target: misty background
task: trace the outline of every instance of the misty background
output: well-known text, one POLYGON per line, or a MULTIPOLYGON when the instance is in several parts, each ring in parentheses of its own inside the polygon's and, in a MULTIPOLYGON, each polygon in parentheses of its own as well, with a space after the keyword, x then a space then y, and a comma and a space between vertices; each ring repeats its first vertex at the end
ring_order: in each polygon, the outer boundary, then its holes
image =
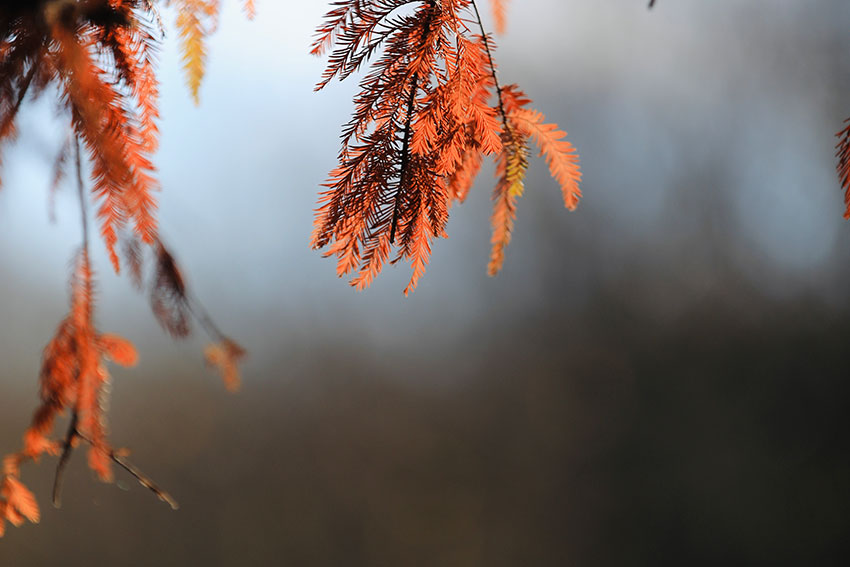
MULTIPOLYGON (((447 240, 436 241, 429 269, 410 299, 401 295, 410 273, 408 266, 387 267, 368 291, 357 293, 335 275, 335 262, 308 248, 318 186, 336 163, 340 126, 349 119, 358 77, 311 92, 326 61, 308 56, 309 45, 328 3, 259 1, 256 21, 246 21, 237 2, 224 2, 220 27, 212 39, 200 107, 194 108, 182 77, 172 11, 162 12, 170 27, 161 54, 160 228, 195 292, 224 330, 247 348, 242 391, 233 397, 202 361, 203 335, 175 343, 158 328, 145 297, 112 273, 102 246, 96 239, 98 328, 134 340, 141 357, 136 369, 114 369, 110 424, 112 442, 181 503, 175 513, 118 469, 113 486, 96 482, 78 451, 68 467, 61 511, 48 504, 56 459, 24 467, 23 478, 43 507, 41 525, 9 530, 0 542, 0 565, 362 565, 366 566, 837 565, 846 561, 850 492, 848 349, 850 334, 850 229, 834 167, 834 134, 850 114, 850 4, 844 0, 661 0, 651 13, 643 0, 527 0, 510 2, 507 34, 497 39, 500 79, 520 84, 547 118, 564 128, 582 156, 584 200, 569 214, 542 158, 533 160, 504 269, 497 278, 486 277, 493 166, 485 166, 466 204, 452 208, 447 240)), ((19 142, 4 149, 3 186, 0 192, 0 454, 17 450, 36 403, 41 350, 67 310, 69 264, 80 235, 74 188, 66 185, 56 197, 56 223, 48 221, 51 164, 65 134, 47 95, 21 112, 19 142)))

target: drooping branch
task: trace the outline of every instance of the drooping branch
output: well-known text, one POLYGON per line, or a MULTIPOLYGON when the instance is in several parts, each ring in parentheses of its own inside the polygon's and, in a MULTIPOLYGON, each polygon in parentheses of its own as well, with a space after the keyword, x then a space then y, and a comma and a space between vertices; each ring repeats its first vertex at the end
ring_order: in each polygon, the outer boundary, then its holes
MULTIPOLYGON (((475 0, 426 0, 408 15, 390 16, 405 0, 339 0, 326 15, 327 22, 318 28, 312 53, 319 54, 334 46, 318 87, 322 88, 333 78, 345 79, 371 58, 375 58, 357 96, 352 120, 344 127, 338 167, 332 171, 318 202, 312 240, 313 248, 329 247, 325 254, 337 256, 337 275, 343 276, 360 267, 349 283, 359 290, 368 286, 386 262, 394 245, 398 251, 391 263, 409 259, 414 272, 404 294, 413 291, 429 260, 432 240, 444 236, 450 203, 463 200, 480 168, 482 156, 493 155, 506 164, 503 173, 511 178, 498 183, 499 192, 511 191, 495 200, 510 207, 521 192, 527 141, 537 128, 551 151, 561 153, 569 148, 555 140, 564 134, 529 119, 530 127, 523 130, 511 114, 525 97, 517 90, 510 108, 505 86, 498 79, 491 38, 487 34, 475 0), (481 33, 480 37, 469 30, 476 20, 481 33)), ((570 209, 577 200, 577 169, 563 166, 567 159, 556 155, 553 161, 562 180, 570 176, 570 209)), ((510 226, 502 222, 500 250, 507 244, 510 226)), ((497 20, 504 15, 504 0, 492 1, 497 20)), ((500 214, 493 219, 511 219, 513 214, 500 214)))
MULTIPOLYGON (((132 367, 138 358, 133 344, 118 336, 100 333, 94 322, 94 290, 88 205, 97 204, 91 217, 96 218, 116 273, 120 267, 115 245, 128 231, 139 245, 133 259, 128 260, 132 276, 141 278, 142 243, 160 251, 154 194, 159 189, 152 157, 158 145, 158 84, 155 67, 158 44, 155 35, 165 36, 154 0, 52 0, 48 2, 14 2, 0 9, 0 142, 15 135, 15 119, 28 95, 34 98, 52 88, 70 119, 70 133, 56 160, 50 199, 72 162, 75 169, 80 211, 82 242, 71 277, 70 309, 44 350, 39 381, 41 402, 23 436, 22 450, 4 457, 0 474, 0 538, 8 521, 17 526, 27 520, 36 523, 41 517, 35 497, 21 482, 21 464, 38 460, 44 453, 58 457, 52 492, 53 505, 60 507, 66 470, 73 453, 83 441, 89 445, 88 465, 105 483, 113 480, 112 463, 122 468, 175 510, 178 502, 126 459, 127 452, 113 449, 107 438, 106 413, 110 381, 107 362, 132 367), (58 415, 71 414, 65 434, 58 439, 51 438, 58 415), (91 186, 87 192, 83 176, 83 158, 91 165, 91 186)), ((228 388, 234 390, 239 384, 238 361, 246 352, 217 327, 202 304, 185 289, 174 262, 165 279, 165 287, 178 285, 178 300, 215 342, 204 351, 208 363, 219 367, 228 388)), ((205 36, 213 30, 220 0, 178 0, 178 27, 190 29, 183 55, 190 67, 190 85, 195 98, 203 69, 205 36), (203 20, 197 30, 192 18, 203 20)), ((243 0, 243 9, 250 18, 254 14, 254 1, 243 0)))
MULTIPOLYGON (((80 430, 80 412, 92 413, 92 407, 83 407, 84 399, 81 392, 85 378, 83 364, 78 361, 75 372, 75 379, 78 390, 68 429, 63 441, 61 454, 57 466, 54 481, 52 500, 56 508, 61 507, 61 492, 63 484, 64 473, 75 446, 77 438, 88 443, 94 452, 105 452, 109 458, 136 478, 142 485, 150 490, 161 500, 167 503, 175 510, 179 507, 175 499, 120 454, 110 447, 106 446, 102 439, 96 439, 80 430)), ((82 175, 81 155, 79 140, 75 142, 75 162, 78 193, 80 208, 83 245, 83 261, 86 265, 83 272, 91 272, 88 266, 89 244, 87 211, 84 186, 82 175)), ((112 339, 113 357, 118 358, 125 356, 115 351, 116 339, 112 339)), ((86 324, 91 324, 91 312, 89 307, 85 312, 86 324)), ((89 289, 83 296, 92 294, 89 289)), ((94 421, 90 417, 86 420, 90 423, 94 421)), ((84 285, 91 286, 87 280, 84 285)), ((98 435, 103 434, 97 429, 98 435)))

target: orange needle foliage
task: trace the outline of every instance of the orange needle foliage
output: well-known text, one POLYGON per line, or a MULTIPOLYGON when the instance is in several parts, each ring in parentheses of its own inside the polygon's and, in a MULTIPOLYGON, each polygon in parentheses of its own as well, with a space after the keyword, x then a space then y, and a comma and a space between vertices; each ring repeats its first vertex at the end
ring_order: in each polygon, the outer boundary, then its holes
POLYGON ((497 33, 501 34, 505 33, 506 27, 506 13, 508 0, 490 0, 491 8, 493 16, 495 28, 497 33))
MULTIPOLYGON (((94 298, 86 215, 87 203, 80 161, 86 157, 91 166, 91 197, 97 208, 100 232, 116 272, 120 267, 118 242, 124 242, 125 264, 138 287, 142 286, 145 249, 154 249, 155 269, 150 288, 152 309, 160 324, 175 337, 186 337, 190 331, 189 320, 194 317, 215 341, 206 356, 220 368, 229 390, 239 383, 237 363, 245 351, 219 330, 189 291, 177 264, 158 236, 154 193, 159 190, 150 156, 158 146, 158 84, 154 69, 156 46, 154 32, 160 17, 150 0, 11 0, 0 6, 0 143, 15 139, 17 114, 26 96, 58 91, 60 114, 67 117, 71 132, 56 161, 54 187, 61 182, 73 147, 82 216, 83 246, 75 261, 71 284, 71 310, 44 351, 40 382, 41 403, 24 435, 22 451, 6 456, 0 476, 0 536, 4 533, 6 520, 17 526, 26 519, 38 523, 40 515, 34 495, 20 482, 22 464, 46 454, 60 455, 54 488, 54 502, 58 507, 62 473, 72 450, 82 442, 89 444, 88 465, 104 482, 113 479, 112 462, 121 466, 162 499, 176 507, 175 501, 124 459, 125 451, 114 451, 108 442, 105 410, 109 389, 108 360, 124 366, 134 366, 138 357, 133 344, 117 336, 99 333, 94 325, 94 298), (61 441, 51 438, 56 418, 70 412, 68 431, 61 441)), ((196 101, 206 52, 202 40, 211 31, 218 11, 218 0, 175 0, 191 92, 196 101)), ((255 11, 252 0, 242 3, 249 16, 255 11)))
POLYGON ((112 481, 111 450, 106 438, 106 417, 104 411, 108 395, 109 376, 105 363, 108 359, 125 366, 133 366, 137 360, 137 354, 132 344, 120 337, 98 333, 93 324, 93 296, 92 273, 87 250, 83 250, 78 256, 71 284, 71 309, 69 314, 60 324, 54 337, 45 349, 40 379, 41 406, 36 410, 31 424, 24 435, 24 446, 21 452, 6 457, 3 467, 5 504, 6 518, 15 525, 20 525, 19 516, 13 514, 15 494, 25 495, 26 507, 17 506, 20 514, 34 522, 38 521, 38 508, 36 502, 19 481, 21 472, 20 465, 27 460, 36 460, 44 453, 56 455, 60 449, 59 442, 49 439, 57 416, 69 409, 73 411, 72 426, 74 433, 66 439, 63 451, 67 453, 79 437, 89 442, 88 460, 90 468, 104 481, 112 481))
POLYGON ((14 2, 0 14, 0 143, 14 137, 16 115, 26 94, 37 96, 54 84, 60 94, 60 108, 68 118, 75 136, 83 143, 92 165, 93 196, 98 205, 97 212, 101 233, 116 271, 120 268, 116 245, 119 232, 129 223, 145 242, 153 243, 157 231, 154 194, 158 189, 149 155, 157 148, 158 131, 156 125, 158 88, 153 67, 155 52, 147 2, 138 1, 90 1, 81 2, 55 1, 46 3, 14 2))
MULTIPOLYGON (((373 62, 354 101, 354 116, 343 129, 339 166, 332 171, 319 200, 312 239, 313 248, 327 248, 325 254, 338 256, 337 272, 340 276, 354 272, 351 284, 360 290, 368 286, 387 262, 410 261, 414 270, 404 295, 414 290, 429 260, 433 238, 444 236, 450 204, 464 201, 486 154, 496 158, 498 180, 494 194, 493 241, 489 273, 494 274, 500 269, 515 217, 516 200, 521 196, 527 163, 529 138, 538 143, 563 191, 568 208, 574 209, 581 194, 577 185, 581 176, 575 151, 556 126, 542 123, 542 115, 524 107, 530 101, 515 87, 500 87, 492 57, 493 39, 484 33, 475 3, 469 0, 343 0, 335 2, 318 32, 311 52, 321 54, 332 47, 328 65, 316 90, 324 88, 333 78, 345 79, 368 61, 373 62)), ((505 2, 492 1, 496 22, 503 22, 505 2)))

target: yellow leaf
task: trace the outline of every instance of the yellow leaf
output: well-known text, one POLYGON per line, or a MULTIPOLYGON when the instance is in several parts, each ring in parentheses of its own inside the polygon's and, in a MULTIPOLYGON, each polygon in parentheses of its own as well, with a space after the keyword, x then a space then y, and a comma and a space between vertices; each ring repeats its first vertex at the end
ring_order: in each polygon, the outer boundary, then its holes
POLYGON ((541 150, 540 154, 545 157, 551 173, 562 189, 565 206, 570 210, 575 210, 582 195, 579 185, 582 176, 580 169, 578 155, 573 145, 565 140, 566 133, 558 129, 557 125, 543 123, 544 117, 541 113, 534 110, 521 108, 514 111, 510 117, 526 135, 530 135, 541 150))

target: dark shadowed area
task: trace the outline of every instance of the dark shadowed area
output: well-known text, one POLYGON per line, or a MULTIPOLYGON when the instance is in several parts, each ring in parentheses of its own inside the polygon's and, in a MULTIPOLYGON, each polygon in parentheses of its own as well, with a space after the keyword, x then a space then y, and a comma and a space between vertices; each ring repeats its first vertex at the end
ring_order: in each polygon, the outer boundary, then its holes
MULTIPOLYGON (((448 240, 437 242, 428 271, 411 299, 402 298, 408 267, 388 268, 368 291, 357 293, 335 277, 335 262, 307 249, 316 191, 335 162, 340 125, 348 119, 355 80, 311 93, 323 64, 305 53, 326 4, 259 1, 257 21, 245 22, 235 2, 227 2, 197 109, 182 83, 174 38, 168 37, 162 55, 161 225, 197 294, 225 330, 248 348, 242 391, 233 397, 202 363, 203 335, 176 344, 159 330, 143 297, 110 271, 102 248, 98 253, 98 327, 134 340, 142 357, 136 369, 115 369, 110 414, 111 439, 181 503, 176 513, 118 470, 116 484, 99 484, 76 453, 68 469, 62 510, 48 504, 56 459, 26 466, 22 476, 43 507, 41 524, 8 529, 0 544, 0 566, 109 565, 474 566, 843 565, 850 550, 850 382, 850 231, 834 169, 834 134, 850 114, 850 4, 844 0, 662 1, 649 13, 643 0, 527 0, 510 2, 508 31, 497 53, 502 81, 520 83, 547 117, 567 130, 582 156, 585 198, 576 213, 568 213, 542 159, 533 161, 504 270, 496 279, 485 276, 492 167, 484 169, 468 202, 452 210, 448 240)), ((80 234, 71 186, 57 196, 55 225, 47 219, 51 159, 64 135, 47 100, 28 104, 17 145, 5 149, 0 201, 0 454, 16 450, 34 408, 41 350, 67 309, 68 267, 80 234)))

